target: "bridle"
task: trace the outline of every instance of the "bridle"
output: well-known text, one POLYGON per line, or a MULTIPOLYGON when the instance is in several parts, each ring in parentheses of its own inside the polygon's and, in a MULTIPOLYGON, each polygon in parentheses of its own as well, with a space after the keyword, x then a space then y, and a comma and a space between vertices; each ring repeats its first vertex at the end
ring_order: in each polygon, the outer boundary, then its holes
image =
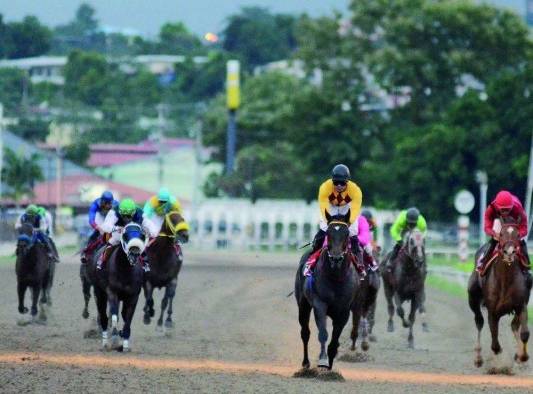
POLYGON ((513 239, 505 239, 502 236, 506 230, 509 237, 513 231, 517 233, 517 224, 504 223, 501 230, 500 235, 500 239, 498 245, 500 252, 501 256, 501 260, 509 266, 513 263, 516 255, 520 249, 520 245, 519 238, 513 239), (510 253, 505 253, 510 247, 510 253))
MULTIPOLYGON (((329 241, 327 249, 326 247, 328 259, 330 260, 332 269, 335 265, 340 265, 345 258, 348 252, 348 242, 345 248, 340 255, 336 256, 332 256, 332 255, 329 248, 329 241)), ((335 220, 328 223, 328 227, 332 225, 341 225, 347 227, 349 226, 344 222, 335 220)))
POLYGON ((178 214, 179 216, 179 212, 174 211, 167 213, 165 216, 165 223, 166 227, 170 230, 170 234, 167 233, 162 230, 159 232, 158 236, 162 237, 175 238, 178 230, 177 229, 181 221, 175 224, 174 225, 169 217, 173 214, 178 214))

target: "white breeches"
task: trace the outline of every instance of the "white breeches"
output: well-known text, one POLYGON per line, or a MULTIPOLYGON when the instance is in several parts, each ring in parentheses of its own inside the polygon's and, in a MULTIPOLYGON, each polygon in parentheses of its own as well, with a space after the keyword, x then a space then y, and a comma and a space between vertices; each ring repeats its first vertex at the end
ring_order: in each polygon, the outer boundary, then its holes
POLYGON ((161 230, 164 220, 164 216, 153 215, 152 217, 148 218, 145 217, 143 220, 143 226, 147 228, 149 232, 149 236, 153 238, 157 236, 161 230))

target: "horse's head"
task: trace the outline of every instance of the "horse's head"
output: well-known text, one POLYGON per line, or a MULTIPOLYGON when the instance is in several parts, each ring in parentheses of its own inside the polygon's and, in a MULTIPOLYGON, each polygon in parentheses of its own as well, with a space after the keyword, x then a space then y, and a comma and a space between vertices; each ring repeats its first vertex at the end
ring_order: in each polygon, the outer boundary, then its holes
POLYGON ((34 233, 33 225, 29 223, 23 223, 17 232, 19 233, 17 241, 17 247, 16 252, 17 256, 25 256, 31 248, 33 244, 33 231, 34 233))
POLYGON ((146 237, 143 230, 141 226, 135 223, 128 223, 124 228, 121 240, 121 244, 123 249, 127 256, 130 265, 134 266, 143 252, 146 246, 146 237))
POLYGON ((419 268, 422 266, 425 261, 425 238, 423 233, 416 228, 409 231, 407 231, 404 237, 404 244, 406 248, 406 252, 407 256, 411 259, 416 267, 419 268))
POLYGON ((342 216, 330 216, 326 211, 326 218, 328 222, 328 226, 326 234, 327 238, 327 252, 332 268, 340 268, 345 259, 348 252, 349 238, 349 231, 348 226, 349 218, 349 214, 342 216))
POLYGON ((159 235, 160 236, 173 238, 181 241, 182 242, 188 242, 189 237, 189 233, 185 221, 183 217, 179 212, 175 211, 171 211, 165 215, 165 219, 161 228, 159 235))
POLYGON ((513 223, 503 223, 501 227, 499 238, 499 248, 501 252, 503 261, 510 264, 514 261, 517 254, 520 248, 520 238, 517 224, 513 223))

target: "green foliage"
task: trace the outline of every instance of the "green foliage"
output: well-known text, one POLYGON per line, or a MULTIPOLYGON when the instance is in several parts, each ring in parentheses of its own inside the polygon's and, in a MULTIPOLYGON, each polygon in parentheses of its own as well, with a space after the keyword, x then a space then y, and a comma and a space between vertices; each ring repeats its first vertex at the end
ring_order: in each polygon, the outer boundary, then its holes
POLYGON ((200 39, 189 31, 185 25, 181 22, 176 22, 174 23, 166 23, 161 27, 159 35, 158 52, 166 54, 188 55, 199 51, 202 45, 200 39))
POLYGON ((45 141, 45 140, 49 133, 49 122, 38 119, 34 119, 22 118, 17 125, 10 126, 10 131, 15 134, 24 139, 34 142, 41 141, 45 141))
POLYGON ((246 68, 251 69, 255 66, 263 64, 271 61, 283 59, 289 57, 296 44, 294 34, 295 17, 280 14, 274 16, 267 9, 259 7, 243 7, 240 14, 230 16, 226 27, 223 32, 223 48, 229 52, 240 57, 244 60, 246 68))
POLYGON ((44 179, 41 169, 37 163, 39 156, 38 154, 33 154, 27 158, 21 155, 17 155, 13 150, 6 148, 4 151, 4 166, 2 170, 2 179, 8 187, 8 188, 5 194, 13 199, 16 204, 23 196, 27 195, 32 196, 34 183, 44 179))
POLYGON ((69 55, 67 64, 64 69, 65 83, 64 89, 66 96, 80 101, 88 105, 101 105, 107 93, 109 78, 109 69, 105 59, 101 54, 81 52, 76 50, 69 55))
POLYGON ((22 100, 23 82, 25 76, 23 71, 16 69, 0 68, 0 103, 2 103, 6 111, 7 112, 11 112, 17 109, 22 100))
POLYGON ((88 142, 82 140, 68 146, 64 150, 65 157, 66 159, 83 166, 85 165, 90 156, 90 150, 88 142))
POLYGON ((0 57, 15 58, 20 58, 38 56, 47 52, 50 47, 52 35, 51 31, 45 26, 41 24, 35 16, 26 16, 21 22, 11 22, 6 25, 3 22, 0 14, 0 57))

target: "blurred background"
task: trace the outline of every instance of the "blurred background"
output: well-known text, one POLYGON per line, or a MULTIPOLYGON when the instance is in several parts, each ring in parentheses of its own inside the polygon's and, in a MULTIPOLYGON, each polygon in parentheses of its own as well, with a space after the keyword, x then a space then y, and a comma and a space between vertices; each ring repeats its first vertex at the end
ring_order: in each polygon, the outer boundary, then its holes
POLYGON ((457 216, 467 215, 468 253, 484 239, 479 230, 480 213, 498 190, 505 188, 516 194, 529 208, 531 200, 530 154, 533 128, 533 0, 486 1, 374 0, 195 1, 188 4, 169 0, 135 1, 94 1, 28 0, 0 4, 0 165, 0 241, 13 240, 12 224, 24 206, 33 201, 54 212, 57 236, 85 237, 88 205, 108 188, 119 198, 133 197, 140 206, 161 186, 167 186, 180 201, 193 228, 191 245, 203 248, 266 249, 293 249, 311 240, 318 222, 317 191, 335 163, 346 163, 364 193, 364 203, 377 217, 380 245, 388 246, 388 228, 399 210, 416 205, 429 222, 428 241, 432 254, 456 255, 459 242, 457 216), (229 60, 237 60, 236 82, 227 76, 229 60), (231 103, 229 86, 236 86, 237 102, 231 103))

